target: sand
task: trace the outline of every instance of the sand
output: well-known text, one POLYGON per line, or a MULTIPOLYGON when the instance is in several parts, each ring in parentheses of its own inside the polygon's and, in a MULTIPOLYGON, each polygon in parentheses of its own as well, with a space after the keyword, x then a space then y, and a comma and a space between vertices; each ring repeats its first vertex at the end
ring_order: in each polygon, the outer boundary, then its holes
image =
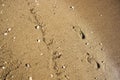
POLYGON ((118 0, 60 0, 0 0, 0 80, 120 80, 120 49, 120 38, 119 34, 120 24, 120 1, 118 0))

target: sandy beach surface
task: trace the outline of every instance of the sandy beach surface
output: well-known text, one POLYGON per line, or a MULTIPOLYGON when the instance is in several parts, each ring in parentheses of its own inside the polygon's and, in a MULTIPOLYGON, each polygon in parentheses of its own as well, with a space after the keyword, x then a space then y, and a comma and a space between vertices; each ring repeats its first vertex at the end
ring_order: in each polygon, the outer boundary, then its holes
POLYGON ((0 80, 120 80, 120 0, 0 0, 0 80))

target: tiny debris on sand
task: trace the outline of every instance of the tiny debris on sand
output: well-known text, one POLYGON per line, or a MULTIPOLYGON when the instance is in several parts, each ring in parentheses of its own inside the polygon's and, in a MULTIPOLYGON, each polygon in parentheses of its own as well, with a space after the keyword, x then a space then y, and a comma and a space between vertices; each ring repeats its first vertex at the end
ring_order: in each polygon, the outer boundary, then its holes
POLYGON ((9 34, 6 32, 5 31, 4 36, 7 36, 9 34))
POLYGON ((70 8, 74 10, 76 8, 74 6, 70 6, 70 8))
POLYGON ((37 42, 40 43, 42 41, 39 39, 37 39, 37 42))
POLYGON ((27 78, 30 80, 32 80, 32 77, 30 76, 27 78))

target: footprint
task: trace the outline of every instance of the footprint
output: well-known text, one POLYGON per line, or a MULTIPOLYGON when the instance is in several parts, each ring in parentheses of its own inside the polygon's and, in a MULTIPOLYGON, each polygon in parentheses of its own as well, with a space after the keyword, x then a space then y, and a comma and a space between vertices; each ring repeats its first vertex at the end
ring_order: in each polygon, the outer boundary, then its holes
POLYGON ((78 35, 81 39, 85 39, 86 37, 84 33, 79 26, 74 26, 72 27, 73 29, 78 35))
POLYGON ((96 69, 100 69, 101 67, 101 66, 99 62, 94 59, 96 58, 93 58, 88 52, 87 54, 87 62, 94 66, 96 69))

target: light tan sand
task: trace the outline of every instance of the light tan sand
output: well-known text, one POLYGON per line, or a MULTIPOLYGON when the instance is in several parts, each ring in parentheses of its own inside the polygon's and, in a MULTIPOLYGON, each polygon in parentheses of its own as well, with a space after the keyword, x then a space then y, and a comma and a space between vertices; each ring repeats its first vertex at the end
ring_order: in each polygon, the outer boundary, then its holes
POLYGON ((119 76, 120 76, 120 36, 120 31, 119 33, 120 25, 120 0, 0 0, 0 80, 120 80, 119 76))

